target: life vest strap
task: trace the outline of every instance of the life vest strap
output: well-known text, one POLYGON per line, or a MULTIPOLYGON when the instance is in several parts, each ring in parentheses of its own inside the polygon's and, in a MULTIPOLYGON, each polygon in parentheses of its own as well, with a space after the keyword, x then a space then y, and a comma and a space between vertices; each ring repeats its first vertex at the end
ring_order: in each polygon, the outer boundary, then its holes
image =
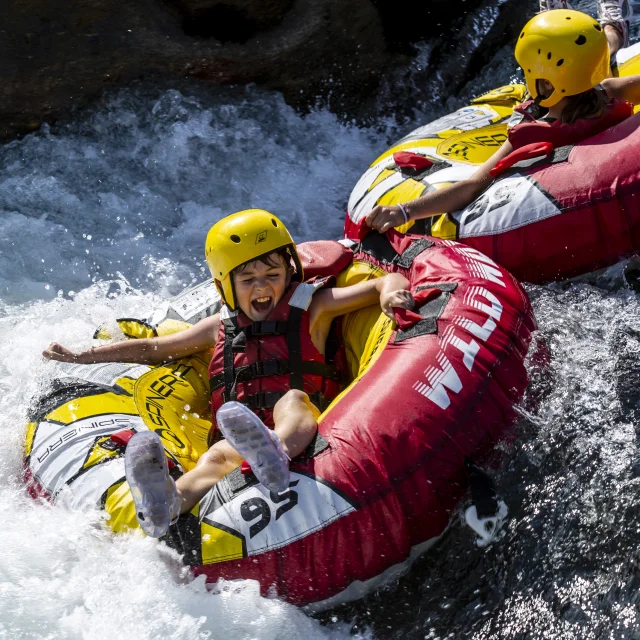
POLYGON ((223 320, 225 332, 225 341, 223 355, 223 371, 222 375, 224 376, 225 391, 223 395, 223 401, 225 402, 236 399, 235 384, 235 364, 234 341, 236 334, 237 322, 235 318, 229 318, 223 320))
MULTIPOLYGON (((271 360, 262 360, 247 366, 236 368, 236 374, 235 379, 236 383, 245 382, 253 379, 281 375, 287 375, 291 373, 290 365, 288 361, 283 359, 273 359, 271 360)), ((301 365, 301 373, 304 375, 313 375, 318 376, 338 382, 343 382, 343 376, 336 368, 328 364, 312 361, 303 361, 301 365)), ((225 385, 225 373, 220 373, 210 378, 210 390, 213 392, 225 385)))
POLYGON ((304 386, 304 382, 302 370, 303 365, 302 344, 300 332, 303 310, 297 307, 291 307, 289 315, 287 337, 286 335, 288 353, 288 357, 290 372, 290 389, 303 390, 304 386))
POLYGON ((257 337, 279 335, 286 335, 289 330, 289 322, 285 321, 262 321, 258 322, 255 322, 242 330, 246 334, 247 338, 252 337, 257 337))

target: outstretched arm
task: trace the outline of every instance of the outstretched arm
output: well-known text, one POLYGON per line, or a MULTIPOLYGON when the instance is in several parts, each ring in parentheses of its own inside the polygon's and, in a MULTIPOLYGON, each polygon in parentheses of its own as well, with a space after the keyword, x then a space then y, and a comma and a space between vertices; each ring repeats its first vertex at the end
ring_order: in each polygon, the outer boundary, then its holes
MULTIPOLYGON (((486 162, 482 164, 470 178, 430 192, 418 198, 403 204, 409 219, 415 220, 460 210, 466 207, 482 193, 491 183, 494 179, 489 172, 501 160, 514 150, 508 139, 486 162)), ((382 233, 405 222, 404 215, 398 205, 384 206, 378 205, 367 214, 366 219, 368 226, 382 233)))
POLYGON ((156 338, 132 340, 125 341, 93 348, 79 353, 75 353, 56 343, 52 343, 43 353, 44 357, 50 360, 88 364, 102 362, 125 362, 145 364, 157 364, 184 357, 215 346, 221 317, 217 314, 199 322, 187 330, 166 336, 156 338))

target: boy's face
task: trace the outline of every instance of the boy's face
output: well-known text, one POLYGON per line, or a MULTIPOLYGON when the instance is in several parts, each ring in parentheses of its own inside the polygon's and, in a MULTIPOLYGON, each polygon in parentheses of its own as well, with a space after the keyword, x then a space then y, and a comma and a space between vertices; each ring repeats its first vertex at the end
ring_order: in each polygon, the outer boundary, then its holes
POLYGON ((271 260, 272 264, 266 264, 258 260, 247 264, 237 270, 232 274, 237 302, 241 310, 253 321, 261 321, 267 318, 269 314, 276 306, 284 294, 290 282, 290 270, 286 267, 282 256, 275 254, 271 260))

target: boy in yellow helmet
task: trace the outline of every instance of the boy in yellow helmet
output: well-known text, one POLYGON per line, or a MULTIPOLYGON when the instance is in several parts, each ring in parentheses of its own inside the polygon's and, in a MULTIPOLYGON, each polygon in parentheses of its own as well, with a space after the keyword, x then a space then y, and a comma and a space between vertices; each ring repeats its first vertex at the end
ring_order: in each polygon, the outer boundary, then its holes
POLYGON ((117 361, 157 364, 213 348, 214 352, 209 372, 212 384, 212 416, 226 439, 216 442, 200 459, 196 468, 174 482, 169 476, 161 441, 155 432, 139 432, 128 444, 125 456, 126 475, 133 495, 139 523, 148 536, 161 537, 178 514, 187 512, 225 475, 246 460, 261 483, 274 492, 286 490, 289 479, 288 461, 303 452, 315 436, 320 406, 339 393, 330 365, 325 361, 325 344, 334 318, 379 302, 384 313, 393 318, 392 307, 411 308, 413 304, 406 279, 397 273, 344 288, 318 288, 316 283, 303 283, 303 269, 290 233, 277 217, 263 210, 246 210, 227 217, 212 227, 206 239, 206 259, 225 304, 222 311, 183 332, 158 338, 122 342, 92 349, 76 354, 54 342, 43 354, 48 359, 85 363, 117 361))
POLYGON ((490 170, 519 147, 538 142, 550 142, 556 147, 577 143, 603 131, 633 114, 633 104, 640 104, 640 75, 621 78, 610 78, 610 59, 609 46, 602 25, 587 14, 572 10, 556 9, 538 14, 525 25, 517 41, 515 56, 524 72, 528 90, 534 100, 517 108, 510 125, 508 138, 496 153, 477 169, 471 177, 438 190, 433 190, 418 198, 399 205, 376 207, 366 215, 367 225, 383 233, 406 222, 464 209, 481 195, 494 180, 490 170))

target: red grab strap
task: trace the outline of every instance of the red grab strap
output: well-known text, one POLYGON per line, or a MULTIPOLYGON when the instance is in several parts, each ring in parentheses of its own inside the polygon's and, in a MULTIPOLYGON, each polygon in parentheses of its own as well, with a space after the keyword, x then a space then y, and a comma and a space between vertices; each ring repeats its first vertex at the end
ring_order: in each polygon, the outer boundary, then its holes
POLYGON ((111 434, 109 439, 119 446, 126 447, 129 441, 133 436, 135 432, 130 429, 124 429, 111 434))
POLYGON ((489 172, 491 176, 495 178, 499 176, 508 169, 518 162, 539 156, 549 156, 553 151, 554 147, 553 142, 537 142, 526 145, 515 150, 496 164, 489 172))
MULTIPOLYGON (((394 313, 397 325, 402 330, 409 329, 423 319, 421 315, 411 310, 394 307, 394 313)), ((428 301, 437 297, 442 293, 440 289, 434 288, 429 289, 425 289, 414 294, 413 295, 415 303, 414 308, 419 308, 424 305, 428 301)))
MULTIPOLYGON (((128 443, 136 432, 130 429, 126 429, 113 433, 109 436, 110 440, 120 447, 126 447, 128 443)), ((174 469, 176 466, 173 460, 168 457, 167 461, 169 469, 174 469)))
POLYGON ((416 173, 420 173, 430 167, 434 164, 431 160, 417 153, 406 151, 400 151, 393 154, 393 159, 397 166, 401 168, 409 168, 415 171, 416 173))
POLYGON ((354 223, 347 215, 345 222, 345 231, 344 233, 345 237, 356 242, 360 242, 371 230, 366 223, 366 219, 364 216, 358 223, 354 223))

